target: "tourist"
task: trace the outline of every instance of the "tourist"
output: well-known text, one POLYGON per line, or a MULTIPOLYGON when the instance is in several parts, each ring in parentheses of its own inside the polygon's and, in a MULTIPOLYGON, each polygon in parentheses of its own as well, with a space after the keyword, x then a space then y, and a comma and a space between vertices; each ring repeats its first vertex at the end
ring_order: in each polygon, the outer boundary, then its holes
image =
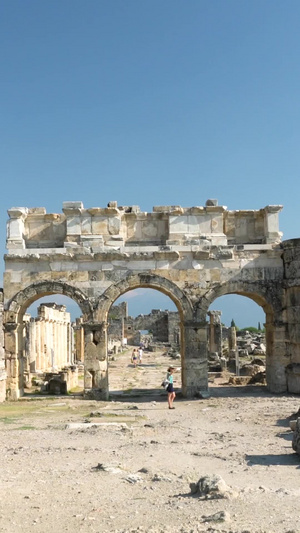
POLYGON ((173 377, 173 373, 175 372, 175 368, 173 367, 169 367, 167 371, 166 381, 168 382, 167 390, 168 394, 168 405, 169 409, 175 409, 175 407, 173 407, 173 402, 176 396, 173 385, 174 382, 173 377))
POLYGON ((139 363, 140 364, 142 363, 143 353, 143 349, 141 345, 138 351, 139 363))
POLYGON ((134 365, 135 368, 137 366, 138 356, 137 351, 134 347, 131 358, 131 361, 134 365))

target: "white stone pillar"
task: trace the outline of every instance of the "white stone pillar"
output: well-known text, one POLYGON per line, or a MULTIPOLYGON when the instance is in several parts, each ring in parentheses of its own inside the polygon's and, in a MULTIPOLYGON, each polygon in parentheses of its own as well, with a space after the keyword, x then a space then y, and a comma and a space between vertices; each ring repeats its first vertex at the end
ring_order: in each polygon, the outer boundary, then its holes
POLYGON ((36 329, 35 322, 34 318, 31 318, 28 327, 28 344, 29 362, 30 372, 35 372, 36 370, 36 329))
POLYGON ((66 217, 66 228, 67 226, 66 235, 66 242, 78 242, 81 236, 82 231, 81 226, 81 216, 83 208, 83 202, 63 202, 63 212, 66 217))
POLYGON ((279 232, 279 220, 278 215, 281 210, 283 206, 279 205, 269 205, 263 209, 265 217, 264 219, 265 225, 265 235, 266 243, 281 242, 282 232, 279 232))
POLYGON ((7 249, 25 248, 24 231, 24 223, 28 210, 27 208, 22 207, 20 208, 16 207, 8 210, 8 213, 10 218, 7 224, 7 238, 6 243, 7 249))

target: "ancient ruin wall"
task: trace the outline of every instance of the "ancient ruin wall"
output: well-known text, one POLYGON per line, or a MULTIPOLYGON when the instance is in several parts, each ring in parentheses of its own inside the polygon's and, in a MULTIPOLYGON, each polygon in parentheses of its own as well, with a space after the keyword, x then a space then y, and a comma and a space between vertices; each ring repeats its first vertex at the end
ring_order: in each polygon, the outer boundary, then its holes
POLYGON ((116 202, 110 202, 106 208, 85 208, 81 202, 64 202, 62 214, 47 214, 45 208, 11 208, 8 212, 10 217, 7 234, 7 250, 62 248, 72 248, 73 244, 97 248, 93 251, 100 251, 103 246, 114 248, 129 245, 151 245, 156 246, 185 244, 223 246, 238 244, 263 244, 279 242, 281 237, 278 225, 278 216, 281 206, 269 206, 256 211, 228 211, 226 207, 215 205, 217 201, 208 201, 206 207, 156 206, 151 213, 141 212, 139 206, 118 207, 116 202))
MULTIPOLYGON (((208 201, 204 207, 183 208, 179 206, 154 207, 151 213, 141 212, 138 206, 118 207, 116 202, 110 202, 106 208, 84 208, 81 202, 64 202, 62 214, 47 214, 44 208, 14 208, 9 211, 6 264, 4 279, 5 325, 5 345, 9 395, 16 399, 22 392, 21 354, 23 349, 19 329, 19 325, 26 308, 36 299, 46 294, 64 294, 74 299, 81 308, 85 340, 84 353, 86 378, 84 388, 96 397, 108 397, 107 341, 107 318, 110 307, 119 296, 132 289, 146 287, 159 290, 171 298, 177 307, 181 322, 182 386, 184 395, 189 396, 200 390, 207 390, 207 312, 211 303, 219 296, 232 293, 248 296, 264 309, 266 314, 267 366, 268 387, 275 392, 287 391, 286 364, 299 358, 297 336, 290 351, 294 328, 289 326, 292 309, 286 314, 285 255, 287 250, 281 245, 278 218, 282 206, 268 206, 260 210, 246 211, 228 211, 226 207, 218 206, 216 201, 208 201)), ((293 274, 290 273, 290 293, 292 293, 293 274)))

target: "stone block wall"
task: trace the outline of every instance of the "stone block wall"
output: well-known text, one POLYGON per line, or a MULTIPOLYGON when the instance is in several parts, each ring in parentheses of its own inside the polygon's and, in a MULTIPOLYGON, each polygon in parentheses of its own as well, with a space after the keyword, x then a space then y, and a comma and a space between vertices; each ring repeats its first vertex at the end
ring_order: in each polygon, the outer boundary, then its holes
POLYGON ((64 202, 62 214, 47 214, 45 208, 11 208, 8 212, 10 217, 7 230, 7 249, 62 248, 80 244, 101 251, 104 246, 144 245, 153 246, 182 245, 182 244, 224 246, 236 244, 262 244, 279 242, 281 237, 278 225, 278 214, 283 206, 270 206, 254 211, 228 211, 225 206, 211 205, 209 201, 205 207, 200 206, 187 208, 179 206, 155 206, 151 213, 141 212, 139 206, 118 206, 116 202, 110 202, 106 208, 84 208, 82 202, 64 202))
POLYGON ((124 335, 133 343, 139 343, 139 336, 135 335, 137 331, 150 331, 153 337, 153 342, 160 342, 169 343, 171 338, 174 344, 174 339, 178 337, 174 332, 179 329, 178 326, 180 320, 178 314, 179 313, 152 309, 150 314, 133 317, 129 316, 124 323, 124 335))

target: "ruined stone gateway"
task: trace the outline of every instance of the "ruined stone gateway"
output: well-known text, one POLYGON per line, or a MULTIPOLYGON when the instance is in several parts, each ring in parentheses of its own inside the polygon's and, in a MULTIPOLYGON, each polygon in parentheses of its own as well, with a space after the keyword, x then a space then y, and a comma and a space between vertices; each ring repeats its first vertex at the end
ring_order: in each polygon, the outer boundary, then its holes
POLYGON ((182 392, 185 397, 192 397, 196 392, 208 390, 207 354, 208 323, 207 314, 210 305, 217 297, 228 294, 239 294, 250 298, 263 308, 266 316, 266 372, 268 389, 275 393, 288 391, 291 365, 300 364, 300 238, 281 242, 277 216, 283 206, 268 206, 259 210, 230 211, 213 200, 208 200, 205 207, 157 206, 151 213, 141 212, 138 206, 118 207, 116 202, 110 202, 106 208, 85 208, 81 202, 65 202, 61 214, 47 214, 45 208, 13 208, 9 210, 3 294, 4 298, 3 324, 4 328, 5 366, 0 362, 0 385, 5 386, 7 399, 18 399, 24 390, 24 312, 34 301, 46 295, 63 294, 73 299, 82 310, 84 334, 85 393, 88 397, 108 399, 109 381, 107 359, 107 319, 109 310, 118 297, 130 290, 142 287, 156 289, 169 296, 176 305, 180 316, 181 342, 182 392))

